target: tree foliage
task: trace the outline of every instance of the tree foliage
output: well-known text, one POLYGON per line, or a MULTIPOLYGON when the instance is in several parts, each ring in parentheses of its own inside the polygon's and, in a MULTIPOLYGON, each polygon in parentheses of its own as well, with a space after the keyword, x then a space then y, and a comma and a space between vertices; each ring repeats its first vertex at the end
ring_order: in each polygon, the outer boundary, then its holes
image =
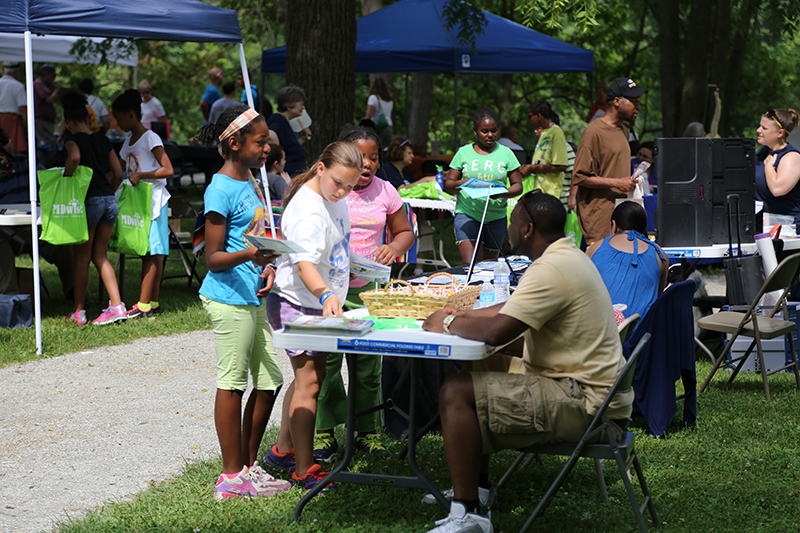
MULTIPOLYGON (((595 70, 593 78, 583 74, 556 74, 458 75, 458 131, 454 139, 453 73, 432 74, 432 88, 416 93, 419 99, 430 99, 430 113, 415 114, 411 121, 429 120, 426 136, 448 148, 471 138, 471 115, 482 102, 497 108, 503 122, 518 125, 524 145, 532 147, 536 140, 527 126, 526 108, 532 100, 547 98, 559 114, 569 140, 577 141, 585 124, 585 113, 594 96, 592 84, 629 75, 648 91, 635 129, 645 138, 680 134, 688 121, 699 120, 709 127, 714 110, 711 85, 720 88, 723 102, 720 134, 724 136, 752 135, 759 116, 767 107, 797 107, 797 80, 800 70, 795 31, 800 17, 800 0, 531 0, 473 0, 470 5, 509 18, 562 41, 595 51, 595 70)), ((96 92, 107 105, 125 88, 146 78, 167 110, 174 136, 181 142, 194 134, 202 121, 198 103, 211 66, 224 69, 226 81, 233 80, 240 67, 235 45, 136 41, 141 60, 136 78, 132 70, 105 65, 65 65, 59 68, 60 82, 74 86, 82 76, 94 77, 99 87, 96 92)), ((266 96, 274 101, 274 95, 285 83, 285 76, 260 77, 261 50, 286 44, 287 24, 294 12, 294 0, 204 0, 212 4, 237 10, 243 34, 249 71, 266 96)), ((338 112, 346 109, 348 121, 363 117, 369 83, 367 75, 358 74, 349 93, 341 92, 337 85, 323 90, 338 95, 320 108, 320 97, 308 98, 316 137, 324 120, 337 124, 324 129, 333 132, 345 117, 338 112)), ((410 110, 423 102, 411 102, 414 94, 411 76, 394 75, 396 133, 405 134, 410 110)), ((468 3, 448 2, 454 24, 466 39, 481 22, 468 3)), ((315 38, 324 49, 341 31, 329 22, 301 20, 301 35, 315 38)), ((345 8, 354 20, 361 12, 347 0, 345 8)), ((319 68, 343 71, 343 63, 334 61, 319 68)), ((332 140, 326 133, 318 137, 320 143, 332 140)), ((329 2, 342 10, 342 0, 329 2)))

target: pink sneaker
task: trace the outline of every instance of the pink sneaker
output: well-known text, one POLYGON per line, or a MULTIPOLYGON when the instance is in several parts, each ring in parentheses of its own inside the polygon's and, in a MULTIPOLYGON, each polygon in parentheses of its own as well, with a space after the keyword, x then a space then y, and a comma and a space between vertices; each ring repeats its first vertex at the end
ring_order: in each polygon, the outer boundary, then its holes
POLYGON ((66 318, 79 325, 86 325, 88 322, 85 310, 80 310, 82 311, 72 313, 66 318))
POLYGON ((109 301, 109 307, 104 310, 99 317, 92 321, 92 324, 97 325, 102 325, 112 323, 114 322, 127 320, 127 312, 124 303, 121 303, 117 306, 112 306, 109 301))

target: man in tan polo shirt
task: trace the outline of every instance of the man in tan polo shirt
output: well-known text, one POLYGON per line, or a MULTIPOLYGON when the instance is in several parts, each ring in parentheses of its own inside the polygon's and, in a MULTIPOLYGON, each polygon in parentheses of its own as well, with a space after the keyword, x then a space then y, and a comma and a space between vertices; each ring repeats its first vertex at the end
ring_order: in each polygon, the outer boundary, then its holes
MULTIPOLYGON (((524 333, 525 344, 521 365, 505 365, 522 373, 492 372, 461 373, 447 379, 440 392, 440 407, 445 451, 453 484, 453 501, 450 514, 434 532, 447 531, 493 531, 490 519, 479 514, 480 489, 488 489, 488 454, 505 449, 514 449, 538 443, 578 441, 625 365, 610 298, 601 277, 589 258, 564 235, 566 212, 559 199, 535 190, 521 196, 512 214, 508 235, 514 253, 527 255, 534 261, 522 277, 516 290, 507 302, 490 308, 467 312, 451 310, 439 311, 428 317, 423 326, 427 330, 448 333, 498 346, 507 343, 524 333)), ((630 416, 633 396, 632 392, 617 397, 608 410, 610 420, 625 420, 630 416)), ((623 427, 612 422, 612 429, 621 434, 623 427)))
POLYGON ((628 131, 623 122, 633 123, 641 106, 641 97, 646 91, 629 78, 617 78, 610 84, 607 94, 608 105, 605 114, 590 123, 581 137, 576 156, 572 177, 572 185, 577 187, 577 211, 584 238, 588 246, 605 237, 611 235, 610 222, 616 199, 625 197, 637 184, 630 176, 630 147, 628 143, 628 131))

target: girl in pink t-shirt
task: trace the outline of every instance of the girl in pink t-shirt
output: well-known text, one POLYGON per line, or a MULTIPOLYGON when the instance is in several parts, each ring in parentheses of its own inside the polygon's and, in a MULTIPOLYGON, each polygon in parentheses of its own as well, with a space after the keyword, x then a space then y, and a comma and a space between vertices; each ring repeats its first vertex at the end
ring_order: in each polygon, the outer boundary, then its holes
MULTIPOLYGON (((387 265, 408 251, 413 244, 414 236, 402 200, 394 187, 389 183, 374 176, 381 162, 381 143, 375 131, 362 127, 348 127, 339 135, 339 140, 354 143, 362 152, 364 159, 364 167, 357 185, 346 199, 351 225, 350 250, 369 259, 387 265), (393 238, 389 243, 383 244, 381 239, 387 226, 393 238)), ((339 457, 337 443, 333 433, 334 427, 346 421, 347 399, 341 373, 342 355, 330 353, 326 365, 326 375, 319 394, 316 424, 317 433, 314 449, 314 456, 318 461, 329 462, 339 457)), ((378 405, 381 379, 381 359, 375 356, 348 354, 347 358, 358 357, 356 384, 356 412, 362 412, 378 405)), ((379 419, 377 411, 356 419, 355 428, 357 432, 356 447, 362 451, 387 453, 377 434, 379 419)), ((355 279, 350 284, 351 288, 348 299, 354 299, 368 282, 355 279)))

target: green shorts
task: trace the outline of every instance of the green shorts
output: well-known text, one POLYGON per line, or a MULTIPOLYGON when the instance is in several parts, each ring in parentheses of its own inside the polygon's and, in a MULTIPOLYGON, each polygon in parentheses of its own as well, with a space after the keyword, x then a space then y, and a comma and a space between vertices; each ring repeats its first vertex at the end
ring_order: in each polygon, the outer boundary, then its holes
POLYGON ((212 322, 217 360, 217 389, 246 391, 248 380, 248 371, 252 376, 254 389, 274 391, 284 383, 272 342, 272 330, 267 322, 265 306, 233 305, 218 302, 201 295, 200 299, 212 322))
POLYGON ((583 395, 577 383, 567 378, 551 379, 535 374, 507 374, 500 372, 472 372, 476 408, 482 436, 482 453, 487 454, 506 449, 517 449, 536 444, 559 442, 576 442, 582 437, 591 419, 585 408, 583 395))

